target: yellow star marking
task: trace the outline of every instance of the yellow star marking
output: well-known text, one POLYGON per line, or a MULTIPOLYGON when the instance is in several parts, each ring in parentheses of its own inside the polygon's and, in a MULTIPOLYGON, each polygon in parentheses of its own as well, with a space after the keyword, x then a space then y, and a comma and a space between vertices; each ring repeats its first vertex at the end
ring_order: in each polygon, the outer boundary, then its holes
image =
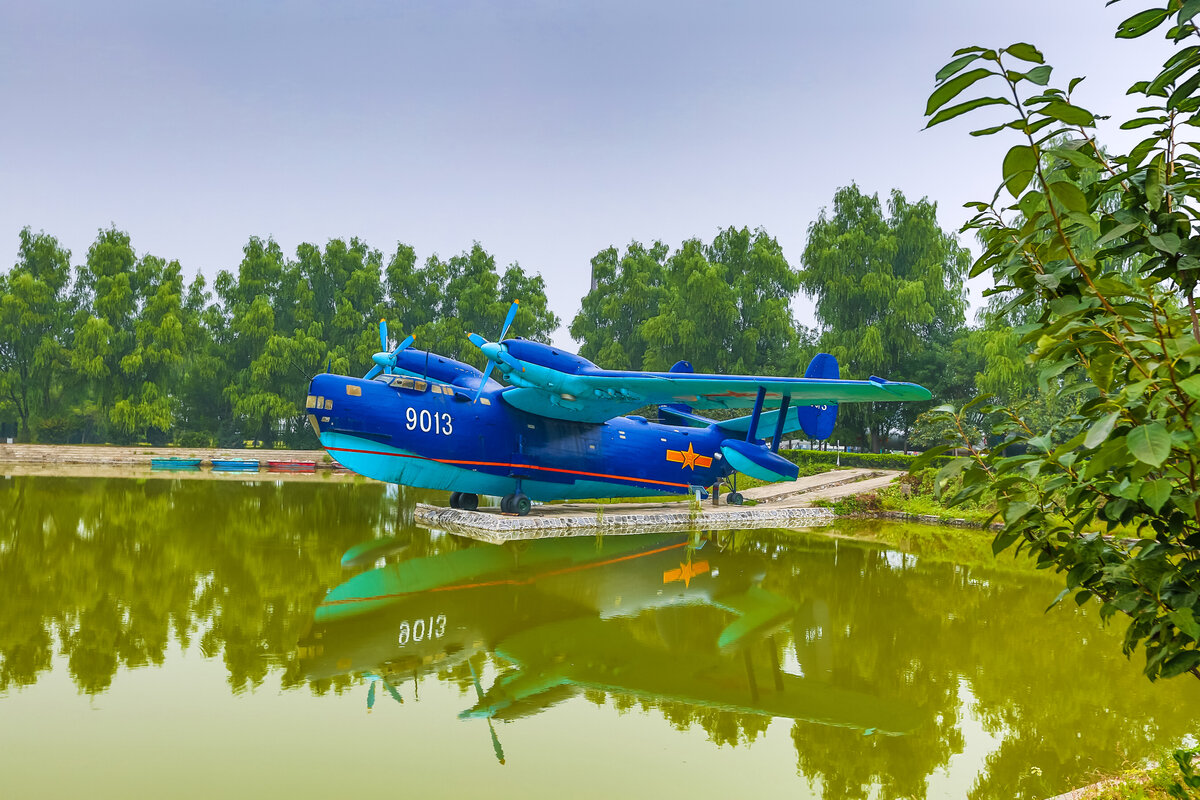
POLYGON ((708 572, 710 568, 707 561, 703 561, 692 563, 681 563, 679 570, 668 570, 663 573, 663 584, 681 580, 685 583, 685 587, 690 586, 690 580, 695 577, 708 572))
POLYGON ((677 450, 667 449, 666 454, 666 460, 671 462, 680 463, 682 468, 691 468, 693 471, 698 467, 706 469, 710 467, 712 463, 712 457, 699 454, 694 451, 693 445, 689 442, 689 446, 687 450, 677 450))
POLYGON ((694 469, 697 455, 694 450, 692 443, 689 442, 689 446, 687 451, 682 451, 683 461, 684 467, 694 469))

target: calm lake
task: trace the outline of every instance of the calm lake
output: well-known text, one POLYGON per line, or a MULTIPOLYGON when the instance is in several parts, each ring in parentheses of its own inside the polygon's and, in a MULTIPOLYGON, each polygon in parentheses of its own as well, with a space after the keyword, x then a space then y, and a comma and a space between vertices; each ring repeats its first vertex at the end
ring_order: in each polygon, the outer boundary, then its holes
POLYGON ((990 539, 977 532, 857 522, 808 532, 760 531, 563 538, 496 546, 413 526, 413 503, 446 499, 364 481, 0 476, 0 797, 542 797, 1045 798, 1170 748, 1195 731, 1200 685, 1186 677, 1152 685, 1120 651, 1122 624, 1102 627, 1094 604, 1046 609, 1062 580, 990 554, 990 539))

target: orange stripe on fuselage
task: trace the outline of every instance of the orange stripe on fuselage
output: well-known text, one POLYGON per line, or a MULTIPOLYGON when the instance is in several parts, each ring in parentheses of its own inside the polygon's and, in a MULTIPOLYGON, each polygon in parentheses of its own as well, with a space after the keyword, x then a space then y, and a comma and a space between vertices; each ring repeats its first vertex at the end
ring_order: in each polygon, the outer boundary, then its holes
POLYGON ((484 466, 535 470, 640 483, 646 483, 688 489, 688 484, 591 472, 539 466, 530 464, 444 459, 433 458, 411 454, 396 453, 359 449, 331 447, 325 449, 332 451, 370 454, 431 461, 449 465, 484 466))

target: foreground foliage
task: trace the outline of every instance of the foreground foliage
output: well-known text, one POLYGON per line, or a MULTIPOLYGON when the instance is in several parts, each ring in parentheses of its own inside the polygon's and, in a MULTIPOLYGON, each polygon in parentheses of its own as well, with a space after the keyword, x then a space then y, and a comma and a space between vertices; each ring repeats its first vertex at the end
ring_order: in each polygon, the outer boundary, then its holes
POLYGON ((1194 19, 1200 2, 1175 2, 1133 15, 1119 26, 1117 37, 1135 38, 1164 28, 1173 51, 1158 75, 1129 89, 1145 98, 1141 115, 1121 127, 1149 131, 1128 153, 1110 154, 1096 143, 1094 114, 1071 100, 1080 77, 1059 89, 1051 84, 1051 70, 1036 47, 1021 42, 1002 49, 964 47, 940 72, 926 110, 930 127, 984 107, 1002 107, 1008 117, 972 135, 1015 134, 1019 141, 1004 156, 1001 185, 991 201, 969 204, 978 212, 965 229, 977 231, 986 249, 973 267, 974 276, 990 270, 1000 293, 1031 322, 1021 330, 1045 395, 1072 398, 1074 410, 1058 422, 1038 422, 1020 408, 976 402, 961 410, 943 409, 943 418, 965 436, 971 454, 942 467, 941 479, 963 475, 949 502, 960 503, 994 492, 1003 526, 994 548, 1029 549, 1041 565, 1065 572, 1067 594, 1080 604, 1097 597, 1105 619, 1121 612, 1129 616, 1124 651, 1145 650, 1145 674, 1153 680, 1200 671, 1200 328, 1194 296, 1200 265, 1197 201, 1200 197, 1200 160, 1189 132, 1200 106, 1200 48, 1194 19), (986 444, 968 433, 968 418, 979 411, 996 420, 986 444), (978 85, 998 90, 962 99, 963 92, 978 85), (1117 530, 1137 532, 1133 541, 1103 535, 1117 530))

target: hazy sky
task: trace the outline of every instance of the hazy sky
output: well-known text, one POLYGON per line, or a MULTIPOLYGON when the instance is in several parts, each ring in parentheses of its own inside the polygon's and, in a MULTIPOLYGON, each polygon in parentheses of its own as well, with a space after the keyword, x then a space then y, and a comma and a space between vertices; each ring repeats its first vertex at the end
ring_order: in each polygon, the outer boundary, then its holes
MULTIPOLYGON (((1170 54, 1160 39, 1128 43, 1112 38, 1117 23, 1146 4, 1104 7, 1102 0, 910 0, 906 2, 449 2, 270 2, 124 3, 6 0, 0 6, 0 248, 0 267, 15 259, 18 231, 25 225, 54 234, 81 263, 98 229, 113 223, 130 233, 136 250, 179 259, 188 273, 235 269, 250 235, 273 236, 290 255, 299 242, 357 235, 390 255, 398 240, 447 258, 479 241, 502 266, 514 261, 545 276, 551 305, 564 321, 559 344, 588 287, 589 259, 604 246, 662 239, 674 247, 693 235, 709 241, 725 225, 764 227, 781 242, 791 263, 799 265, 807 228, 838 187, 854 180, 871 192, 896 189, 937 201, 943 226, 958 228, 966 200, 988 198, 1000 177, 999 157, 1013 141, 972 139, 963 119, 924 133, 922 112, 936 71, 959 46, 1030 41, 1043 49, 1059 83, 1086 74, 1076 99, 1097 113, 1125 114, 1133 105, 1123 92, 1170 54)), ((810 305, 800 303, 799 316, 810 325, 810 305)))

